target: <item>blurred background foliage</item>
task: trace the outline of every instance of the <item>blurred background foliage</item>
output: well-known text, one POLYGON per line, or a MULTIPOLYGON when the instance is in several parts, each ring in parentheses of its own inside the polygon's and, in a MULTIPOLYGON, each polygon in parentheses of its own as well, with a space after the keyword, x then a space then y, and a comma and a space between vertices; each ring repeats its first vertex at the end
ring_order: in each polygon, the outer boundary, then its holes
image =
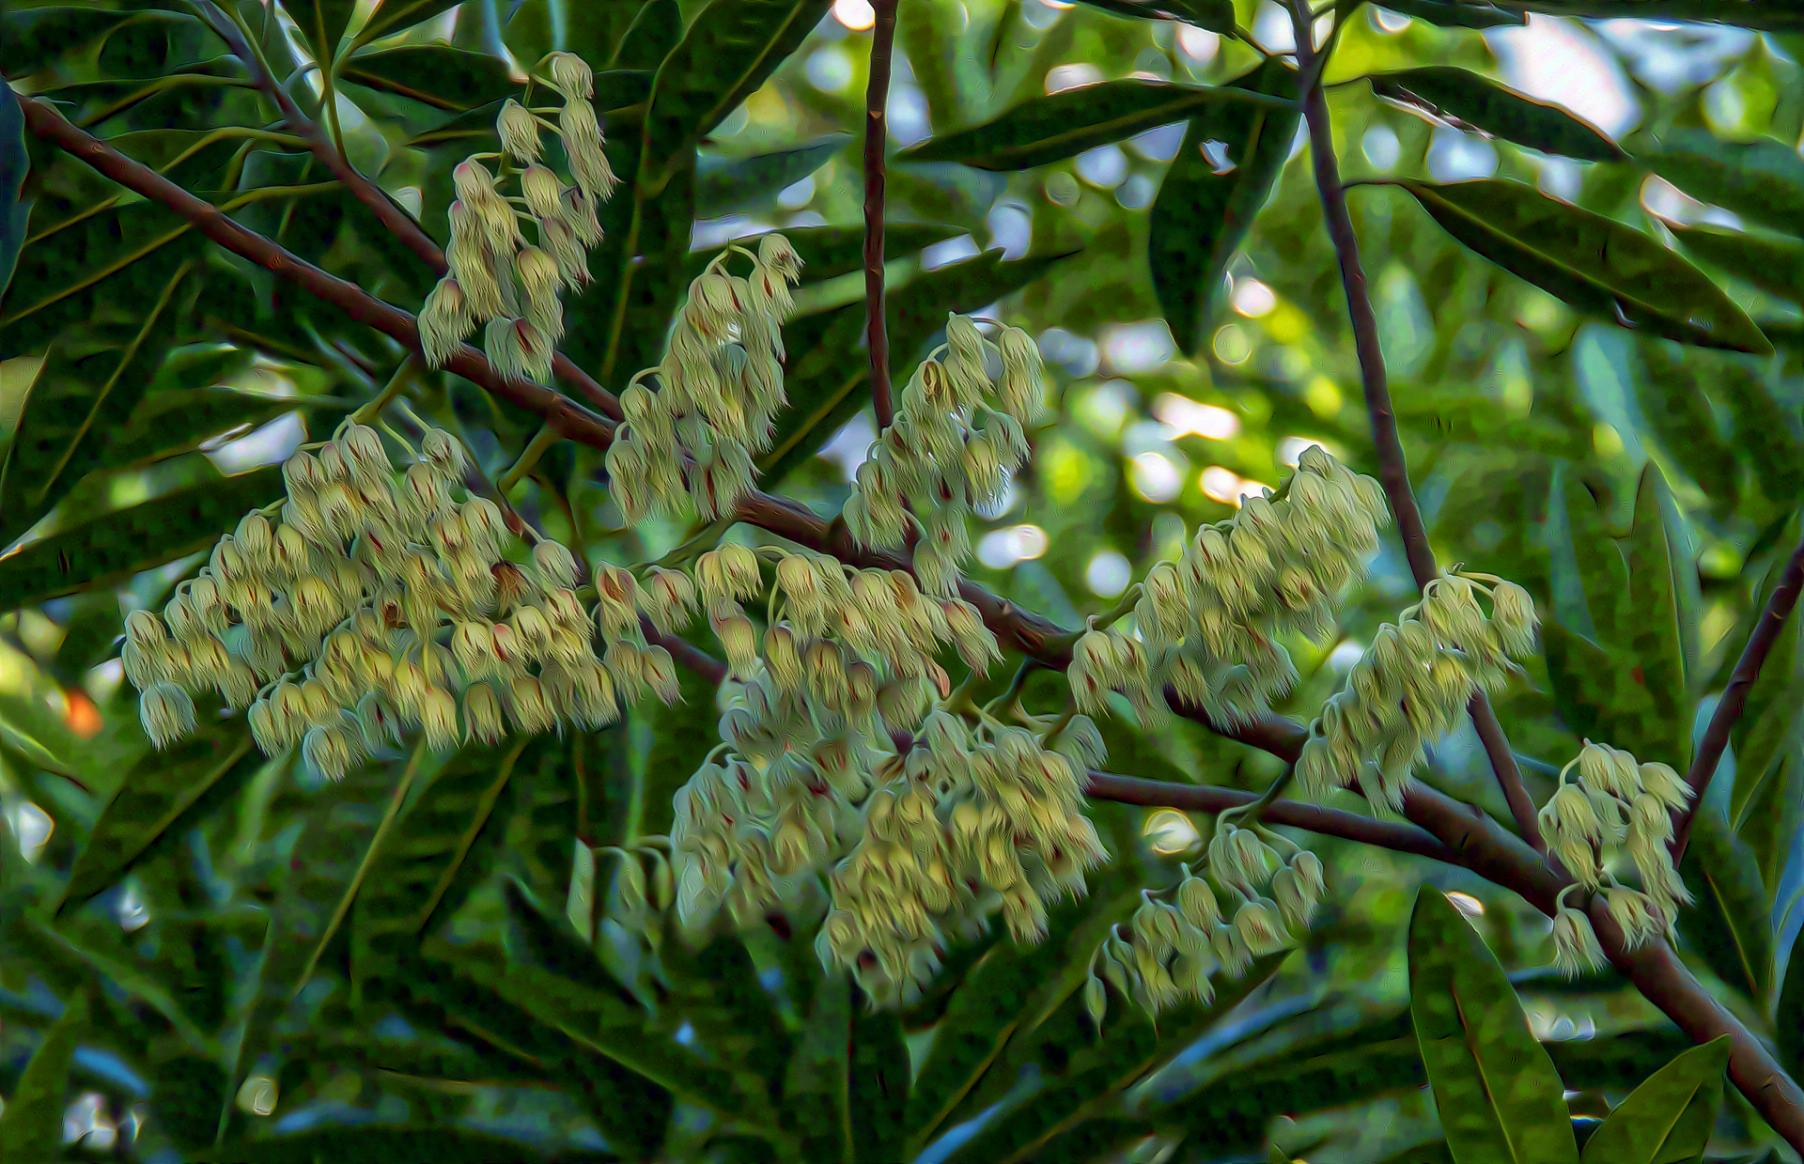
MULTIPOLYGON (((714 741, 712 690, 686 678, 686 703, 599 734, 371 768, 324 789, 286 759, 264 762, 232 720, 171 755, 150 755, 114 656, 123 613, 161 602, 213 538, 280 489, 270 467, 381 389, 400 350, 234 258, 75 161, 0 124, 21 203, 0 244, 17 262, 0 316, 0 754, 0 1145, 79 1158, 312 1160, 690 1159, 1028 1160, 1445 1159, 1406 1012, 1405 921, 1424 880, 1450 890, 1509 970, 1579 1114, 1601 1115, 1686 1041, 1620 979, 1551 980, 1546 920, 1466 872, 1324 840, 1332 909, 1304 946, 1207 1010, 1089 1027, 1076 995, 1089 949, 1141 884, 1167 884, 1208 819, 1095 804, 1118 861, 1035 951, 987 941, 954 953, 940 991, 898 1016, 863 1014, 790 926, 647 952, 624 927, 616 847, 668 828, 671 796, 714 741)), ((1775 1, 1723 5, 1760 31, 1682 21, 1696 5, 1534 4, 1401 0, 1348 11, 1325 79, 1411 467, 1438 555, 1527 585, 1545 620, 1546 662, 1497 704, 1538 802, 1585 734, 1681 766, 1798 531, 1804 476, 1804 209, 1804 21, 1775 1), (1708 273, 1717 292, 1630 270, 1599 318, 1596 288, 1556 296, 1511 272, 1507 238, 1479 258, 1405 185, 1491 178, 1566 200, 1708 273), (1586 124, 1413 80, 1365 77, 1449 65, 1563 106, 1586 124), (1670 342, 1707 312, 1758 325, 1746 354, 1670 342)), ((1343 297, 1294 111, 1211 99, 1165 106, 1128 92, 1112 126, 1092 131, 1107 82, 1276 89, 1291 26, 1272 0, 1193 0, 1146 20, 1132 1, 904 0, 889 107, 890 311, 898 373, 927 352, 948 309, 1005 319, 1037 335, 1057 384, 1033 463, 978 536, 979 582, 1072 627, 1259 484, 1276 485, 1309 442, 1375 472, 1343 297)), ((788 341, 791 410, 764 481, 830 515, 871 433, 861 336, 859 156, 871 10, 858 0, 383 0, 238 0, 261 51, 309 117, 321 115, 318 56, 332 56, 344 152, 443 243, 452 164, 490 143, 494 113, 544 51, 566 47, 592 62, 613 165, 632 186, 612 203, 565 351, 612 388, 655 359, 686 281, 729 239, 780 227, 811 265, 788 341), (684 97, 661 122, 653 79, 684 97)), ((297 253, 411 310, 434 279, 279 123, 191 5, 132 0, 63 5, 11 1, 0 26, 0 74, 297 253)), ((1695 836, 1681 952, 1725 1003, 1804 1071, 1804 830, 1804 659, 1795 622, 1758 685, 1695 836)), ((592 450, 562 444, 539 464, 521 506, 554 537, 615 562, 653 561, 695 531, 671 522, 623 530, 592 450)), ((1281 764, 1182 721, 1144 735, 1110 721, 1110 770, 1179 782, 1262 788, 1281 764)), ((1394 544, 1350 601, 1338 644, 1293 647, 1305 679, 1283 710, 1307 720, 1414 586, 1394 544)), ((464 434, 493 474, 538 423, 438 374, 410 390, 417 411, 464 434)), ((1508 818, 1469 728, 1435 750, 1442 787, 1508 818)), ((1711 1158, 1761 1152, 1777 1143, 1731 1088, 1711 1158)), ((1509 226, 1497 201, 1475 219, 1509 226)))

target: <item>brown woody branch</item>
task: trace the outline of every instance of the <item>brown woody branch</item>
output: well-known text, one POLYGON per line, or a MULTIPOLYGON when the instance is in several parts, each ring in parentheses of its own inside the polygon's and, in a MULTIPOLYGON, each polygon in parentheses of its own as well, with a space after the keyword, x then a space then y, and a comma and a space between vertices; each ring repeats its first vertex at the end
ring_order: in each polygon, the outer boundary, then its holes
POLYGON ((888 427, 894 416, 885 303, 885 200, 886 108, 891 74, 898 0, 874 0, 875 15, 866 102, 866 130, 863 152, 864 204, 864 257, 867 317, 866 335, 876 422, 879 431, 888 427))
POLYGON ((1715 708, 1687 774, 1687 783, 1694 794, 1689 808, 1675 813, 1674 835, 1669 849, 1675 866, 1682 860, 1696 814, 1700 809, 1732 731, 1744 711, 1750 691, 1804 589, 1804 541, 1800 542, 1790 557, 1732 673, 1731 679, 1715 708))
MULTIPOLYGON (((318 123, 305 116, 279 81, 270 73, 260 55, 254 51, 231 18, 211 0, 195 0, 206 22, 245 66, 254 84, 272 100, 288 127, 308 144, 309 151, 394 235, 440 277, 449 270, 445 255, 419 223, 374 182, 360 173, 338 149, 318 123)), ((615 421, 622 418, 616 398, 566 356, 556 352, 552 369, 557 378, 577 389, 591 404, 615 421)), ((320 61, 320 69, 331 68, 331 61, 320 61)))
MULTIPOLYGON (((1380 471, 1379 477, 1395 514, 1411 571, 1418 588, 1441 576, 1408 475, 1407 461, 1396 424, 1376 319, 1338 166, 1326 97, 1320 83, 1321 67, 1313 42, 1312 16, 1307 0, 1294 0, 1291 13, 1300 71, 1308 83, 1302 97, 1316 178, 1328 228, 1339 262, 1380 471)), ((1537 852, 1545 852, 1533 803, 1524 786, 1509 743, 1483 691, 1477 691, 1469 701, 1468 710, 1520 832, 1537 852)))
MULTIPOLYGON (((302 260, 270 240, 241 226, 215 207, 74 126, 40 98, 20 100, 27 127, 36 136, 76 156, 119 184, 169 207, 218 244, 258 264, 415 351, 419 347, 415 317, 302 260)), ((1727 1033, 1733 1040, 1730 1075, 1753 1105, 1793 1145, 1804 1149, 1804 1097, 1758 1040, 1704 991, 1662 943, 1628 952, 1619 930, 1594 908, 1594 924, 1613 962, 1693 1039, 1701 1042, 1727 1033)), ((1405 815, 1446 847, 1457 863, 1520 895, 1549 915, 1562 882, 1525 844, 1479 811, 1417 783, 1406 798, 1405 815)), ((539 385, 498 377, 481 352, 465 344, 446 366, 502 399, 539 414, 573 440, 601 449, 611 440, 612 425, 571 400, 539 385)), ((1065 663, 1059 628, 967 583, 964 592, 1003 642, 1058 668, 1065 663)), ((742 506, 738 517, 798 543, 827 553, 843 547, 843 524, 827 525, 794 502, 757 493, 742 506)), ((1245 728, 1229 729, 1210 723, 1201 710, 1173 703, 1180 713, 1226 736, 1294 762, 1307 732, 1294 721, 1270 715, 1245 728)), ((696 666, 699 651, 667 644, 681 663, 696 666)), ((900 562, 885 555, 862 554, 849 558, 876 565, 900 562)))

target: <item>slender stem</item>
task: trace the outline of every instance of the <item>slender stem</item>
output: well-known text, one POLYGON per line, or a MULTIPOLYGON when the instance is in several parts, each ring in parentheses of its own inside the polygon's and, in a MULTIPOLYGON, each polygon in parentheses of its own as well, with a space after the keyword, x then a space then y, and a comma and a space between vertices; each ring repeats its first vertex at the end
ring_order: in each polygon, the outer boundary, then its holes
POLYGON ((410 352, 403 360, 379 395, 361 406, 350 416, 354 422, 365 424, 380 416, 383 410, 400 395, 413 380, 423 365, 423 360, 418 353, 410 352))
MULTIPOLYGON (((1301 73, 1309 85, 1302 95, 1319 195, 1340 266, 1380 471, 1379 477, 1395 515, 1413 577, 1420 588, 1440 576, 1425 525, 1409 480, 1406 456, 1398 432, 1375 315, 1353 225, 1340 177, 1326 98, 1319 85, 1323 59, 1314 48, 1311 15, 1307 0, 1293 0, 1291 14, 1301 73)), ((1519 831, 1537 853, 1545 853, 1533 802, 1526 792, 1509 743, 1483 691, 1474 693, 1467 707, 1519 831)))
POLYGON ((1744 711, 1750 691, 1804 589, 1804 541, 1800 542, 1790 557, 1734 669, 1729 684, 1716 705, 1686 778, 1693 795, 1688 808, 1674 812, 1674 830, 1670 850, 1675 868, 1684 855, 1695 816, 1701 806, 1733 730, 1744 711))
POLYGON ((540 428, 515 462, 497 482, 497 490, 505 495, 521 480, 528 475, 546 450, 561 438, 555 428, 548 423, 540 428))
POLYGON ((885 197, 886 109, 891 73, 898 0, 874 0, 875 15, 866 102, 866 131, 863 157, 865 238, 864 255, 867 320, 866 330, 873 405, 879 432, 891 425, 894 415, 885 304, 885 197))

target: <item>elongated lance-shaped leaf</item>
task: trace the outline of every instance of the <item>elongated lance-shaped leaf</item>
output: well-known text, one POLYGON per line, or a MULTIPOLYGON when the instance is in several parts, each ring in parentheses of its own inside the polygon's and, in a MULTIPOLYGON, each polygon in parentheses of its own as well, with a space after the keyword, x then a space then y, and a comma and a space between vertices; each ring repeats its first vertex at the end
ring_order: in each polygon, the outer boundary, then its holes
POLYGON ((1769 138, 1746 142, 1726 142, 1703 130, 1680 130, 1632 145, 1633 159, 1694 197, 1723 207, 1748 220, 1795 236, 1804 230, 1804 163, 1793 147, 1769 138))
POLYGON ((1804 302, 1804 243, 1775 235, 1697 225, 1680 227, 1668 225, 1674 236, 1685 249, 1708 264, 1773 295, 1796 302, 1804 302))
POLYGON ((1594 161, 1618 161, 1628 156, 1598 129, 1556 105, 1544 103, 1467 70, 1449 66, 1429 66, 1369 76, 1372 90, 1381 96, 1421 108, 1501 138, 1545 152, 1594 161))
POLYGON ((272 467, 175 491, 142 504, 106 514, 24 545, 19 551, 0 560, 0 610, 12 610, 126 578, 178 558, 206 550, 247 513, 282 495, 283 485, 280 467, 272 467))
MULTIPOLYGON (((608 68, 656 70, 665 58, 680 42, 683 32, 682 14, 676 0, 647 0, 633 16, 618 41, 605 41, 614 46, 608 68)), ((591 14, 600 15, 603 5, 588 6, 591 14)), ((586 47, 573 39, 573 51, 582 51, 586 47)), ((618 22, 619 15, 611 17, 618 22)))
POLYGON ((1690 840, 1677 872, 1697 901, 1680 909, 1677 927, 1682 946, 1702 959, 1719 978, 1759 1006, 1764 1003, 1772 979, 1774 955, 1771 916, 1766 889, 1753 851, 1737 836, 1711 804, 1697 807, 1690 840))
MULTIPOLYGON (((1155 293, 1179 350, 1195 353, 1207 332, 1206 317, 1229 264, 1278 179, 1289 156, 1300 117, 1297 110, 1248 106, 1213 111, 1190 118, 1178 155, 1167 172, 1152 210, 1148 258, 1155 293), (1220 173, 1202 150, 1208 140, 1226 140, 1232 168, 1220 173)), ((1231 83, 1230 89, 1274 95, 1290 93, 1296 85, 1292 73, 1275 59, 1231 83)))
POLYGON ((312 47, 315 59, 327 63, 331 61, 357 7, 356 0, 285 0, 285 6, 312 47))
POLYGON ((648 194, 658 194, 672 160, 684 155, 762 85, 825 16, 830 6, 828 0, 712 0, 690 23, 681 40, 659 65, 645 117, 644 154, 649 172, 641 177, 648 194))
POLYGON ((263 764, 263 758, 255 752, 241 721, 235 721, 228 730, 203 732, 180 743, 168 752, 148 751, 127 773, 95 823, 86 846, 78 856, 63 895, 63 905, 84 900, 116 883, 157 841, 174 830, 204 799, 217 802, 216 789, 229 796, 263 764))
POLYGON ((461 0, 386 0, 372 11, 365 24, 359 31, 354 41, 353 48, 360 47, 379 38, 434 18, 455 6, 461 0))
MULTIPOLYGON (((1776 1050, 1781 1063, 1794 1078, 1804 1073, 1804 940, 1796 940, 1791 950, 1784 978, 1778 991, 1773 1012, 1776 1050)), ((1790 902, 1791 910, 1804 909, 1804 892, 1790 902)), ((1789 913, 1779 913, 1782 924, 1790 921, 1789 913)))
POLYGON ((1689 366, 1688 353, 1664 341, 1650 341, 1640 346, 1643 375, 1636 378, 1636 393, 1642 416, 1667 452, 1713 500, 1733 503, 1740 495, 1735 450, 1723 433, 1695 371, 1689 366))
POLYGON ((490 54, 471 52, 442 45, 410 46, 359 54, 344 62, 339 78, 375 91, 405 97, 436 108, 461 112, 505 98, 516 90, 505 62, 490 54))
POLYGON ((739 158, 708 156, 698 159, 696 181, 696 215, 705 218, 714 218, 770 201, 783 190, 820 169, 851 140, 850 134, 829 134, 816 141, 787 150, 739 158))
POLYGON ((1446 1137, 1457 1161, 1506 1161, 1512 1164, 1577 1164, 1578 1150, 1563 1098, 1562 1084, 1546 1051, 1533 1036, 1521 1006, 1499 963, 1469 922, 1439 889, 1422 887, 1411 918, 1408 941, 1411 1012, 1420 1051, 1446 1137))
POLYGON ((1583 1151, 1582 1164, 1691 1164, 1702 1156, 1723 1098, 1723 1079, 1731 1048, 1729 1036, 1725 1035, 1683 1053, 1635 1089, 1592 1134, 1583 1151))
POLYGON ((1053 162, 1172 123, 1202 116, 1210 126, 1242 106, 1285 109, 1285 98, 1243 86, 1196 87, 1149 80, 1123 80, 1084 86, 1029 100, 986 124, 939 136, 901 153, 898 160, 914 162, 956 162, 991 171, 1021 170, 1053 162))
POLYGON ((88 1002, 85 990, 76 990, 64 1006, 63 1013, 36 1048, 0 1114, 0 1158, 23 1161, 56 1159, 60 1153, 70 1067, 88 1018, 88 1002))
POLYGON ((1600 602, 1616 602, 1619 612, 1614 623, 1627 631, 1626 647, 1636 662, 1632 679, 1647 691, 1667 726, 1658 736, 1610 741, 1646 760, 1659 760, 1683 771, 1689 759, 1691 709, 1688 678, 1697 657, 1697 620, 1696 569, 1689 541, 1664 479, 1652 463, 1644 467, 1637 491, 1632 529, 1623 544, 1628 570, 1628 589, 1614 594, 1586 594, 1594 606, 1600 602))
POLYGON ((1786 408, 1775 395, 1766 370, 1755 361, 1725 356, 1704 362, 1699 376, 1729 411, 1735 441, 1753 467, 1761 493, 1774 500, 1791 504, 1804 495, 1804 431, 1796 408, 1786 408))
POLYGON ((852 1158, 853 1123, 865 1115, 849 1108, 849 1089, 852 1013, 852 986, 844 972, 825 975, 813 993, 812 1006, 788 1062, 783 1087, 783 1120, 799 1141, 802 1159, 813 1164, 835 1164, 852 1158))
POLYGON ((189 268, 185 264, 164 287, 138 328, 120 336, 119 347, 84 353, 63 342, 54 347, 27 394, 12 444, 0 472, 0 543, 10 542, 50 510, 73 485, 102 461, 109 440, 131 415, 170 348, 167 311, 189 268))
POLYGON ((1650 237, 1613 220, 1545 195, 1525 183, 1487 179, 1444 184, 1402 180, 1395 183, 1410 192, 1442 227, 1473 251, 1582 311, 1686 343, 1766 354, 1773 348, 1755 324, 1716 284, 1677 254, 1650 237))
POLYGON ((1508 25, 1521 25, 1527 22, 1524 14, 1483 0, 1394 0, 1384 6, 1393 11, 1443 27, 1476 28, 1480 29, 1508 25))
POLYGON ((392 1164, 404 1160, 430 1160, 437 1164, 536 1164, 555 1160, 558 1164, 603 1164, 619 1159, 614 1154, 596 1151, 559 1151, 554 1157, 524 1139, 464 1128, 423 1124, 314 1128, 292 1134, 258 1138, 203 1151, 197 1158, 211 1164, 315 1164, 321 1160, 338 1164, 392 1164))
POLYGON ((1232 0, 1126 0, 1082 0, 1085 5, 1126 17, 1179 21, 1224 34, 1233 32, 1235 25, 1235 15, 1232 0))
POLYGON ((0 298, 4 297, 28 228, 30 205, 22 201, 23 184, 30 165, 24 137, 24 124, 18 96, 8 87, 0 96, 0 298))

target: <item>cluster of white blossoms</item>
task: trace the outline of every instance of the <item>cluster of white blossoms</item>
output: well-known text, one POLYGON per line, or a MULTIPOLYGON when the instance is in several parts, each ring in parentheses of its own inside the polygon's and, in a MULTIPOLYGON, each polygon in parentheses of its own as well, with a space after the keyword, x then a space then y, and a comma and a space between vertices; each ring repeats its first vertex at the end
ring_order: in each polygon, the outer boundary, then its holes
POLYGON ((1166 714, 1164 689, 1169 685, 1186 703, 1203 709, 1218 724, 1229 728, 1248 724, 1293 687, 1298 673, 1279 637, 1294 630, 1320 642, 1333 635, 1335 611, 1347 586, 1362 576, 1388 512, 1379 483, 1345 468, 1315 445, 1300 456, 1298 469, 1277 494, 1246 497, 1234 518, 1200 528, 1178 562, 1161 562, 1147 574, 1135 609, 1137 636, 1094 627, 1077 641, 1067 673, 1077 705, 1090 712, 1105 710, 1110 691, 1123 694, 1145 722, 1166 714))
POLYGON ((1293 941, 1293 932, 1306 929, 1325 891, 1322 863, 1314 854, 1257 824, 1241 828, 1224 815, 1208 848, 1205 869, 1199 874, 1182 864, 1182 879, 1166 895, 1147 889, 1124 938, 1118 925, 1094 953, 1084 995, 1085 1007, 1099 1026, 1106 1010, 1105 980, 1152 1015, 1189 997, 1207 1005, 1214 996, 1213 976, 1239 977, 1256 958, 1282 951, 1293 941))
POLYGON ((1584 912, 1564 904, 1567 893, 1580 888, 1601 893, 1608 912, 1623 931, 1631 950, 1671 932, 1679 907, 1694 900, 1673 867, 1668 846, 1672 838, 1672 813, 1688 806, 1694 792, 1670 765, 1639 762, 1625 751, 1586 740, 1579 756, 1561 770, 1559 786, 1538 815, 1550 851, 1576 881, 1563 892, 1553 927, 1556 966, 1570 975, 1604 966, 1605 958, 1584 912), (1622 885, 1611 871, 1626 856, 1634 868, 1640 888, 1622 885), (1567 776, 1576 766, 1578 779, 1568 784, 1567 776))
POLYGON ((624 419, 606 455, 612 494, 629 523, 679 508, 686 497, 701 517, 710 521, 731 513, 757 476, 753 457, 770 448, 776 412, 785 404, 782 361, 786 357, 779 328, 793 309, 792 288, 799 282, 802 261, 782 234, 764 234, 755 253, 735 245, 714 260, 691 284, 660 364, 636 375, 619 397, 624 419), (735 253, 750 258, 753 267, 746 278, 729 273, 725 265, 735 253))
POLYGON ((556 344, 564 332, 561 290, 579 288, 588 282, 587 250, 603 239, 596 208, 612 194, 617 182, 603 150, 603 137, 592 102, 593 76, 589 66, 573 54, 555 51, 545 59, 551 85, 563 98, 555 126, 547 119, 552 109, 530 109, 509 98, 496 121, 503 152, 473 154, 452 171, 457 197, 449 208, 450 242, 447 252, 448 273, 427 297, 419 317, 422 347, 428 366, 437 367, 485 320, 484 347, 489 361, 503 377, 545 380, 550 376, 556 344), (575 184, 569 186, 541 160, 541 128, 558 133, 575 184), (482 162, 500 159, 505 167, 519 166, 519 196, 503 195, 496 176, 482 162), (538 245, 526 244, 521 222, 533 223, 538 245))
POLYGON ((973 509, 998 502, 1029 451, 1024 428, 1038 417, 1044 395, 1040 354, 1032 338, 1018 328, 1004 328, 992 344, 970 319, 955 314, 948 319, 945 345, 920 365, 898 395, 895 421, 871 444, 842 513, 849 531, 860 546, 888 550, 901 549, 911 528, 920 534, 912 556, 915 574, 929 594, 956 594, 961 567, 972 552, 967 520, 973 509))
POLYGON ((1314 800, 1337 788, 1356 784, 1372 805, 1400 812, 1412 774, 1424 759, 1424 747, 1456 727, 1476 690, 1499 691, 1521 669, 1516 662, 1533 654, 1537 621, 1532 601, 1524 588, 1490 575, 1451 573, 1428 582, 1421 601, 1403 612, 1397 624, 1382 626, 1349 674, 1347 685, 1329 700, 1314 723, 1294 769, 1300 786, 1314 800), (1478 599, 1482 593, 1492 602, 1489 617, 1478 599))
POLYGON ((439 429, 424 433, 419 458, 398 476, 375 429, 349 421, 316 452, 298 451, 283 467, 288 494, 277 521, 255 510, 213 548, 208 566, 180 586, 159 617, 143 610, 129 616, 123 660, 128 677, 140 690, 142 723, 156 747, 165 747, 195 727, 192 693, 214 688, 231 710, 245 708, 254 739, 269 756, 298 744, 308 765, 334 781, 365 757, 386 755, 410 730, 420 729, 428 747, 443 752, 471 740, 494 744, 509 728, 533 734, 569 725, 592 729, 617 721, 621 706, 652 692, 668 702, 678 697, 674 662, 663 647, 646 645, 637 611, 623 620, 611 591, 624 571, 604 567, 593 614, 578 598, 579 566, 568 548, 543 538, 529 548, 512 533, 498 505, 464 490, 465 454, 459 441, 439 429), (595 653, 598 624, 607 643, 602 658, 595 653))

